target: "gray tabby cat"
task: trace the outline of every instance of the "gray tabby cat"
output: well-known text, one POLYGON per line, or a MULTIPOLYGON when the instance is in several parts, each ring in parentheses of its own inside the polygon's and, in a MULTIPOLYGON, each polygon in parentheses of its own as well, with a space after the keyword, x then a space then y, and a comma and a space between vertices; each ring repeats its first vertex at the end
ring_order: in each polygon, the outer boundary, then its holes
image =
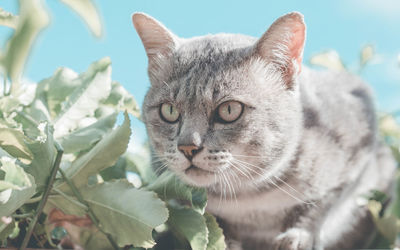
POLYGON ((356 199, 372 189, 388 191, 396 165, 388 148, 378 141, 376 120, 370 88, 358 78, 346 72, 317 72, 301 65, 305 36, 305 25, 301 14, 292 12, 277 19, 260 39, 242 35, 226 34, 209 35, 187 39, 179 38, 154 19, 145 14, 137 13, 133 15, 133 23, 144 45, 149 61, 148 69, 151 85, 143 104, 143 114, 152 148, 157 158, 185 182, 208 189, 208 211, 217 216, 224 229, 229 249, 336 249, 362 247, 374 227, 365 208, 357 205, 356 199))

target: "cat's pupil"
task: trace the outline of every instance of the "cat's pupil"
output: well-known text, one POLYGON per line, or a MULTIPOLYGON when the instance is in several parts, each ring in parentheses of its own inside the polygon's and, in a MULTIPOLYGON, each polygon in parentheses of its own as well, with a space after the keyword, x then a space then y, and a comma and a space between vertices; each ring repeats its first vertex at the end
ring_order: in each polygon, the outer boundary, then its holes
POLYGON ((170 109, 170 113, 172 116, 173 110, 173 108, 171 104, 170 109))
POLYGON ((232 106, 228 105, 228 113, 231 114, 231 107, 232 106))

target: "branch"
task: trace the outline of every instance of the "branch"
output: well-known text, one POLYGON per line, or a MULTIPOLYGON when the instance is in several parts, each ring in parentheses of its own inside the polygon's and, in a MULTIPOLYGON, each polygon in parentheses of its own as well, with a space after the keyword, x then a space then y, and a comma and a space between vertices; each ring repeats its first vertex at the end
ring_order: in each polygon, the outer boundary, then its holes
POLYGON ((57 151, 57 153, 55 161, 47 184, 46 189, 43 195, 43 197, 38 206, 34 217, 32 221, 30 222, 28 230, 21 245, 20 250, 25 250, 28 244, 34 229, 38 221, 40 214, 41 214, 50 194, 56 175, 56 174, 60 167, 61 160, 63 153, 63 148, 56 141, 55 143, 55 147, 57 151))

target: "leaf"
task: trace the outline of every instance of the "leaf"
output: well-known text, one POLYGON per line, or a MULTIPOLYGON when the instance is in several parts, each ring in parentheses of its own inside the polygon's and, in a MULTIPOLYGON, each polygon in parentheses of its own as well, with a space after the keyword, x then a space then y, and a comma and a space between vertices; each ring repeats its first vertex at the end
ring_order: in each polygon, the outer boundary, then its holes
POLYGON ((88 71, 79 76, 76 80, 81 84, 69 95, 68 99, 64 104, 59 114, 55 120, 54 125, 55 130, 54 134, 55 138, 59 138, 67 134, 78 127, 80 121, 87 116, 93 116, 101 100, 107 98, 111 90, 111 63, 109 58, 104 58, 94 63, 89 67, 88 71))
POLYGON ((382 208, 381 204, 378 202, 373 200, 368 202, 368 208, 370 211, 372 215, 374 221, 378 229, 384 237, 388 239, 390 242, 394 242, 395 239, 400 227, 400 221, 393 215, 385 215, 384 217, 380 217, 380 212, 382 208))
POLYGON ((361 67, 365 66, 372 58, 373 60, 373 58, 375 54, 375 50, 373 46, 371 45, 366 45, 364 46, 363 46, 360 52, 360 63, 361 67))
POLYGON ((16 224, 13 220, 9 223, 7 224, 0 220, 0 244, 1 246, 1 242, 6 240, 13 232, 16 226, 16 224))
POLYGON ((20 6, 20 17, 15 31, 8 43, 6 47, 4 58, 2 59, 2 63, 5 69, 6 73, 10 78, 12 82, 11 93, 16 92, 18 88, 20 75, 21 75, 32 46, 41 30, 47 26, 49 22, 49 17, 41 1, 39 0, 19 0, 20 6))
POLYGON ((114 182, 107 182, 91 187, 85 188, 81 190, 82 195, 93 211, 99 220, 102 228, 113 236, 120 247, 131 244, 146 248, 152 247, 155 243, 152 237, 152 230, 166 221, 168 217, 168 211, 162 201, 158 198, 154 192, 144 190, 135 188, 127 182, 123 180, 118 180, 114 182))
POLYGON ((33 177, 25 172, 22 167, 18 166, 15 161, 7 157, 0 158, 0 162, 2 165, 0 169, 5 172, 4 180, 0 181, 4 184, 9 183, 15 187, 4 190, 0 192, 0 217, 7 216, 11 215, 14 211, 20 207, 28 200, 34 195, 36 186, 33 177), (5 191, 9 193, 8 197, 5 200, 4 198, 5 191))
POLYGON ((60 67, 62 68, 58 68, 52 76, 39 82, 36 93, 36 98, 42 101, 46 106, 50 114, 53 119, 57 117, 60 112, 62 108, 63 103, 67 101, 68 97, 72 94, 74 90, 82 84, 78 77, 77 73, 68 68, 60 67))
POLYGON ((332 70, 340 71, 345 70, 345 67, 340 57, 336 51, 332 50, 329 50, 322 52, 315 55, 311 57, 310 62, 313 65, 321 66, 332 70))
POLYGON ((51 170, 52 169, 56 153, 56 150, 54 146, 54 140, 51 129, 47 123, 43 123, 42 135, 38 137, 36 141, 29 142, 26 144, 34 156, 32 162, 28 166, 24 167, 25 171, 33 176, 37 186, 39 192, 47 185, 48 176, 49 178, 51 170))
MULTIPOLYGON (((125 119, 123 124, 119 127, 115 129, 110 133, 104 136, 102 140, 97 143, 91 150, 73 162, 72 165, 65 170, 67 177, 71 179, 78 188, 87 184, 88 178, 90 176, 96 174, 100 171, 115 164, 119 157, 121 155, 126 151, 131 133, 130 126, 130 121, 128 116, 125 112, 125 119)), ((63 183, 59 187, 65 186, 67 184, 63 183)))
POLYGON ((146 188, 157 193, 161 199, 165 200, 174 199, 178 200, 182 203, 191 207, 201 214, 203 214, 207 203, 207 197, 205 189, 201 188, 194 187, 188 186, 185 184, 177 177, 171 173, 165 171, 157 180, 146 188))
POLYGON ((61 210, 66 214, 72 215, 83 216, 87 213, 87 207, 83 204, 78 201, 75 197, 65 194, 61 195, 50 195, 44 209, 44 212, 48 214, 55 208, 57 208, 61 210))
POLYGON ((187 239, 191 246, 192 250, 206 250, 208 242, 208 231, 205 218, 200 214, 192 209, 188 208, 175 208, 169 207, 169 211, 170 215, 168 220, 168 224, 172 230, 182 235, 187 239))
POLYGON ((119 83, 114 81, 113 83, 112 81, 112 87, 111 92, 109 96, 103 103, 117 110, 122 111, 126 111, 134 116, 138 118, 140 117, 140 110, 133 96, 119 83))
POLYGON ((126 169, 129 171, 135 172, 140 175, 141 179, 146 183, 151 183, 155 181, 157 177, 153 170, 151 166, 150 151, 149 145, 146 143, 142 145, 134 145, 133 148, 131 143, 127 151, 124 155, 125 160, 126 158, 127 164, 126 169))
POLYGON ((116 121, 117 114, 113 114, 99 120, 95 123, 87 127, 80 129, 76 130, 73 132, 61 138, 59 141, 63 148, 65 153, 75 153, 91 148, 96 143, 101 140, 104 135, 112 129, 116 121))
POLYGON ((100 37, 102 34, 102 26, 100 17, 97 9, 93 2, 89 0, 59 0, 68 6, 76 12, 87 24, 95 36, 100 37))
POLYGON ((222 250, 226 249, 225 238, 222 230, 219 226, 215 218, 215 217, 208 213, 205 213, 204 216, 206 220, 206 223, 208 231, 208 239, 207 250, 222 250))
POLYGON ((4 10, 5 9, 0 8, 0 25, 6 26, 14 29, 17 27, 18 21, 18 16, 14 16, 14 15, 4 10))
POLYGON ((2 147, 9 154, 14 157, 19 159, 19 160, 25 164, 30 164, 33 158, 33 155, 25 143, 25 140, 30 141, 32 141, 27 138, 26 138, 22 131, 16 129, 8 128, 0 128, 0 147, 2 147))

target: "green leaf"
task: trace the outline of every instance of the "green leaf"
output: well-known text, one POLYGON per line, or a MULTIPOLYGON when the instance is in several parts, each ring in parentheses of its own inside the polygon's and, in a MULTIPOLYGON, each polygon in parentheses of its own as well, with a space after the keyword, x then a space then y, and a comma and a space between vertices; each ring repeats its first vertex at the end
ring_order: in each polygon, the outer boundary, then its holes
POLYGON ((18 166, 15 161, 7 157, 0 158, 0 162, 2 165, 0 169, 5 172, 4 180, 1 180, 0 186, 4 187, 6 183, 10 183, 13 187, 11 188, 0 191, 0 217, 5 216, 11 215, 14 211, 20 207, 28 200, 34 195, 36 186, 33 177, 25 172, 22 167, 18 166))
POLYGON ((40 192, 47 184, 48 176, 49 178, 51 170, 52 169, 56 153, 56 150, 54 146, 54 140, 51 129, 48 124, 44 123, 39 126, 43 126, 45 128, 40 128, 42 135, 37 138, 37 140, 30 142, 26 144, 34 156, 32 162, 28 166, 24 167, 26 172, 32 175, 35 179, 36 184, 40 192))
POLYGON ((131 244, 142 247, 149 248, 156 244, 152 238, 152 230, 166 221, 168 217, 168 211, 163 202, 158 198, 154 192, 134 188, 131 184, 123 180, 118 180, 114 182, 106 182, 92 187, 88 187, 81 190, 82 195, 93 211, 99 220, 102 228, 113 236, 120 247, 131 244))
POLYGON ((311 57, 310 62, 313 65, 321 66, 332 70, 340 71, 345 70, 345 67, 340 57, 336 51, 332 50, 328 50, 317 54, 311 57))
MULTIPOLYGON (((119 157, 121 155, 125 152, 131 135, 129 116, 125 113, 125 121, 121 126, 115 129, 110 133, 104 136, 102 140, 97 143, 91 150, 73 162, 72 165, 65 170, 67 177, 71 179, 78 188, 87 184, 88 178, 90 176, 96 174, 100 171, 115 164, 119 157)), ((65 188, 66 183, 59 185, 60 189, 65 188)))
POLYGON ((36 94, 36 98, 42 101, 46 106, 52 118, 56 118, 61 111, 63 103, 67 101, 68 97, 73 93, 75 89, 79 87, 82 83, 79 81, 77 73, 68 68, 60 67, 62 68, 58 68, 52 76, 39 82, 37 87, 36 94))
POLYGON ((33 156, 32 152, 30 151, 25 142, 26 140, 28 141, 32 141, 25 137, 25 136, 22 131, 16 129, 8 128, 0 128, 0 147, 2 147, 9 154, 14 157, 19 159, 19 160, 25 164, 28 164, 32 162, 33 156))
POLYGON ((63 213, 70 215, 84 216, 87 212, 87 207, 83 204, 81 203, 74 197, 63 193, 62 195, 50 195, 47 202, 45 207, 44 210, 45 213, 49 214, 52 209, 56 208, 60 209, 63 213))
POLYGON ((169 207, 169 211, 170 215, 168 220, 168 224, 174 232, 184 236, 190 244, 192 250, 206 250, 208 242, 208 231, 206 223, 206 219, 200 214, 192 209, 188 208, 175 208, 169 207))
POLYGON ((6 224, 0 220, 0 245, 1 247, 1 242, 6 240, 13 232, 16 226, 16 223, 13 221, 12 221, 8 224, 6 224))
POLYGON ((96 143, 102 139, 105 134, 111 130, 116 122, 117 114, 113 114, 99 120, 93 124, 87 127, 80 129, 76 130, 73 132, 61 138, 59 141, 63 148, 65 153, 74 153, 82 151, 91 148, 96 143))
POLYGON ((203 214, 207 203, 207 195, 205 189, 201 188, 194 187, 188 186, 185 184, 177 177, 173 174, 168 172, 164 172, 154 183, 147 187, 147 189, 154 191, 158 194, 160 198, 164 200, 175 199, 186 205, 191 207, 201 214, 203 214))
POLYGON ((377 227, 381 234, 391 242, 395 242, 396 236, 399 231, 400 227, 400 223, 399 219, 397 219, 395 215, 389 214, 391 215, 385 215, 382 217, 380 217, 380 212, 382 208, 381 204, 376 201, 372 200, 368 202, 368 208, 372 215, 374 221, 377 227))
POLYGON ((147 143, 143 145, 138 145, 138 146, 133 152, 129 150, 125 153, 123 157, 126 159, 127 163, 126 169, 129 171, 135 172, 140 175, 141 179, 146 183, 150 183, 154 182, 157 178, 156 174, 154 172, 151 167, 150 150, 149 146, 147 143))
POLYGON ((205 213, 204 216, 206 220, 206 223, 208 231, 208 239, 207 250, 222 250, 226 249, 225 238, 223 234, 223 231, 219 226, 215 218, 215 217, 208 213, 205 213))
POLYGON ((17 27, 18 21, 18 16, 14 16, 14 15, 4 10, 5 9, 0 8, 0 25, 6 26, 14 29, 17 27))
POLYGON ((109 96, 103 103, 117 110, 122 111, 126 111, 134 116, 138 118, 140 117, 140 110, 133 96, 119 83, 114 81, 113 83, 112 81, 112 87, 111 92, 109 96))
POLYGON ((76 12, 87 24, 95 36, 100 37, 102 33, 102 26, 100 17, 97 9, 93 2, 90 0, 59 0, 68 6, 76 12))
POLYGON ((18 24, 12 37, 9 41, 6 47, 4 58, 2 59, 2 63, 5 69, 6 73, 10 78, 12 82, 11 91, 13 93, 17 91, 19 84, 19 79, 21 75, 32 46, 40 31, 48 25, 49 21, 49 17, 41 1, 39 0, 19 0, 20 8, 20 16, 18 24))
POLYGON ((59 138, 65 135, 79 127, 79 124, 82 119, 88 116, 93 116, 95 111, 102 100, 108 97, 111 90, 111 63, 109 58, 104 58, 92 64, 86 72, 81 75, 76 79, 80 84, 68 97, 54 123, 55 130, 54 135, 55 138, 59 138))

